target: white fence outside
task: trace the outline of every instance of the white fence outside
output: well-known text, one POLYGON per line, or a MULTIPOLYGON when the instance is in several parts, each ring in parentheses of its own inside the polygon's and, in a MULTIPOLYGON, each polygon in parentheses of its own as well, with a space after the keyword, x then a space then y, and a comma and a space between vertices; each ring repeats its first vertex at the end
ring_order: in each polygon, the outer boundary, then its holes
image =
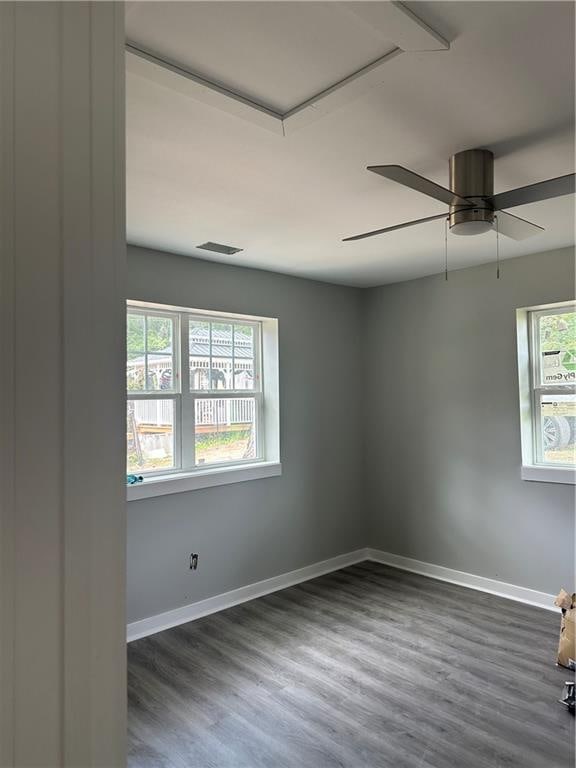
MULTIPOLYGON (((253 423, 255 402, 252 398, 209 398, 196 400, 196 425, 225 425, 253 423)), ((134 400, 134 416, 137 424, 148 424, 158 426, 173 424, 173 400, 141 400, 134 400)))

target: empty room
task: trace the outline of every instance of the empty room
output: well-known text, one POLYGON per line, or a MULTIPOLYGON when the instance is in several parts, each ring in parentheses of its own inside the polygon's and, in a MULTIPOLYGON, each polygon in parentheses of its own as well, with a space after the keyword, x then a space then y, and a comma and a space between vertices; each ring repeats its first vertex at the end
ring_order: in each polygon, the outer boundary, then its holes
POLYGON ((0 2, 0 309, 0 767, 9 768, 564 768, 574 767, 576 636, 575 510, 576 452, 575 150, 575 6, 574 2, 194 1, 71 2, 0 2))

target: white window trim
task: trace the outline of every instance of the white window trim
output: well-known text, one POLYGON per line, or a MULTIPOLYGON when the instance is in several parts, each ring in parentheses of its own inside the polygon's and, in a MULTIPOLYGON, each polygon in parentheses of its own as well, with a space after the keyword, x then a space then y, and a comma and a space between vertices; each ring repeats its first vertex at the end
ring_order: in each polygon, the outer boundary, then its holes
POLYGON ((147 498, 186 492, 211 487, 282 475, 282 466, 280 462, 270 461, 261 461, 245 466, 214 467, 209 469, 189 472, 180 472, 168 475, 145 477, 142 483, 127 486, 127 501, 135 501, 147 498))
MULTIPOLYGON (((259 459, 192 469, 173 469, 162 472, 142 472, 142 482, 127 486, 127 501, 133 501, 153 497, 281 475, 279 424, 278 319, 250 315, 197 309, 133 300, 128 300, 127 309, 161 314, 168 312, 183 313, 186 324, 190 315, 199 316, 217 322, 226 319, 260 324, 260 342, 258 346, 261 374, 261 390, 256 395, 262 402, 263 423, 258 425, 258 437, 262 450, 259 459)), ((248 390, 220 390, 216 392, 205 391, 189 393, 188 367, 180 364, 181 397, 237 397, 239 393, 248 396, 254 395, 248 390)), ((142 393, 144 399, 149 398, 178 399, 175 392, 142 393)), ((175 407, 175 418, 182 418, 175 407)), ((129 400, 135 393, 128 392, 127 396, 129 400)), ((185 332, 181 337, 187 340, 188 336, 185 332)), ((180 326, 176 322, 176 333, 180 326)), ((175 343, 178 349, 182 345, 175 343)), ((186 359, 182 352, 182 360, 186 359)))
POLYGON ((521 472, 521 476, 523 480, 576 485, 576 472, 570 468, 564 467, 552 467, 536 465, 522 465, 521 472))
MULTIPOLYGON (((520 418, 522 455, 521 478, 527 481, 533 481, 576 485, 576 470, 570 467, 544 465, 537 462, 535 453, 536 437, 534 430, 533 410, 535 406, 533 396, 533 380, 535 363, 532 359, 531 351, 533 343, 531 338, 530 313, 545 310, 561 311, 562 306, 575 305, 572 299, 561 302, 521 308, 516 311, 520 418)), ((550 393, 559 389, 550 387, 550 393)))

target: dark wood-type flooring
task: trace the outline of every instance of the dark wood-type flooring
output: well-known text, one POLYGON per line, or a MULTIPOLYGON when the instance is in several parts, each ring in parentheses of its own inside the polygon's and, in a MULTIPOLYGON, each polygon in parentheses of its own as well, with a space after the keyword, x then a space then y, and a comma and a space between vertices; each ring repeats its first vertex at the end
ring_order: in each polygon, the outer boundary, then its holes
POLYGON ((129 768, 499 768, 573 768, 573 718, 557 700, 569 672, 555 666, 559 616, 550 612, 373 563, 365 562, 129 644, 129 768))

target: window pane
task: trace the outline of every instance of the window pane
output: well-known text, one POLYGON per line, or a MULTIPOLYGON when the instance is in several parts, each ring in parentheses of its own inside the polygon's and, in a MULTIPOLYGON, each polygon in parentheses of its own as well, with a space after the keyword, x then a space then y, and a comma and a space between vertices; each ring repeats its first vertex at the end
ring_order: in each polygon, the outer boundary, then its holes
POLYGON ((228 389, 232 389, 232 359, 233 337, 232 324, 222 323, 211 323, 211 352, 212 356, 211 365, 211 390, 228 389))
POLYGON ((542 450, 544 463, 561 464, 568 465, 576 463, 576 395, 572 394, 565 395, 541 395, 540 401, 541 409, 540 419, 541 423, 542 450))
POLYGON ((190 320, 189 329, 190 381, 190 386, 191 390, 210 390, 210 323, 192 320, 190 320))
POLYGON ((256 433, 256 402, 254 398, 202 398, 195 401, 195 448, 197 465, 206 465, 225 462, 253 459, 257 457, 256 433))
POLYGON ((540 380, 543 385, 573 384, 576 380, 576 311, 554 314, 540 316, 538 323, 538 338, 540 346, 540 380))
POLYGON ((145 355, 141 355, 132 359, 128 359, 127 364, 127 387, 128 391, 143 391, 145 388, 145 355))
POLYGON ((172 333, 173 323, 171 318, 165 317, 147 316, 147 323, 146 346, 148 352, 156 352, 171 353, 173 344, 172 337, 172 333))
POLYGON ((127 320, 127 349, 129 358, 135 355, 143 353, 145 350, 145 339, 144 326, 145 320, 144 316, 128 313, 127 320))
POLYGON ((141 392, 165 390, 174 391, 176 387, 173 350, 174 345, 173 334, 173 318, 131 313, 129 312, 127 318, 127 391, 141 392))
POLYGON ((144 391, 145 383, 145 316, 128 313, 127 320, 127 389, 130 391, 144 391))
POLYGON ((146 390, 149 391, 170 390, 174 390, 173 369, 173 358, 170 354, 165 355, 157 354, 147 354, 147 367, 146 390))
POLYGON ((251 391, 255 389, 256 374, 254 354, 255 346, 255 326, 239 323, 213 322, 191 319, 189 326, 190 374, 190 387, 192 391, 211 391, 236 389, 251 391))
POLYGON ((247 390, 254 390, 254 327, 239 324, 235 324, 234 329, 234 389, 247 390))
POLYGON ((128 400, 127 417, 127 473, 137 473, 147 471, 170 469, 174 468, 174 401, 169 399, 147 400, 128 400))

